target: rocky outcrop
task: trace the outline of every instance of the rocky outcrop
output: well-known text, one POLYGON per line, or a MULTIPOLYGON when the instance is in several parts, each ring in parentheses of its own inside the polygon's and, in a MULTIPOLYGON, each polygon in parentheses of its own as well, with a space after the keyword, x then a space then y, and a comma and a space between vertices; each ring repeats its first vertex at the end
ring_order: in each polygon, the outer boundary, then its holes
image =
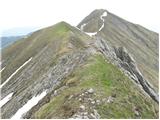
POLYGON ((97 37, 95 41, 94 42, 94 47, 103 54, 105 58, 109 60, 109 61, 117 66, 129 77, 134 80, 137 84, 137 85, 141 86, 146 93, 154 100, 158 103, 159 103, 158 95, 155 91, 151 85, 143 76, 139 70, 133 58, 127 51, 124 47, 111 47, 106 41, 101 38, 97 37))
POLYGON ((151 85, 143 76, 136 65, 135 61, 134 60, 128 52, 127 54, 127 50, 123 47, 119 47, 121 48, 115 48, 115 52, 118 59, 119 58, 121 60, 120 64, 123 69, 127 71, 134 77, 132 77, 135 81, 139 81, 137 83, 141 85, 144 91, 148 93, 148 95, 158 103, 159 102, 159 98, 158 95, 151 86, 151 85))
MULTIPOLYGON (((71 118, 76 119, 99 119, 100 117, 100 116, 96 109, 96 106, 100 104, 101 101, 99 100, 95 100, 97 99, 93 98, 95 95, 96 94, 92 88, 89 89, 84 91, 80 94, 75 97, 75 99, 79 101, 81 104, 77 110, 76 113, 74 113, 71 117, 71 118)), ((72 97, 68 97, 70 98, 74 98, 74 95, 70 96, 72 97)))

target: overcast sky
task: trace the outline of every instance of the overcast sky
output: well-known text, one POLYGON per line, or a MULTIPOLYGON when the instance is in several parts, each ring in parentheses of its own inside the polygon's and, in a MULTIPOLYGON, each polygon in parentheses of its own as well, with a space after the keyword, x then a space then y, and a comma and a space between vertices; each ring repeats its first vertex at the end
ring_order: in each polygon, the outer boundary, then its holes
POLYGON ((85 17, 91 12, 95 9, 106 9, 112 13, 113 13, 131 22, 139 24, 151 30, 158 32, 160 31, 160 0, 0 0, 0 32, 5 31, 9 29, 24 27, 29 28, 36 28, 36 29, 52 25, 56 23, 61 21, 65 21, 69 23, 74 26, 75 26, 85 17))

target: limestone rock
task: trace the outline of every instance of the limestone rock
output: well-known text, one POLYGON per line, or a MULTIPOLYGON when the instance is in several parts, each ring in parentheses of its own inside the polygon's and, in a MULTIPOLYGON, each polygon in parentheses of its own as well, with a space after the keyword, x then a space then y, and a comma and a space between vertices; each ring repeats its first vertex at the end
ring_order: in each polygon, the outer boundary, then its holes
POLYGON ((90 88, 88 91, 89 94, 93 94, 94 92, 93 88, 90 88))

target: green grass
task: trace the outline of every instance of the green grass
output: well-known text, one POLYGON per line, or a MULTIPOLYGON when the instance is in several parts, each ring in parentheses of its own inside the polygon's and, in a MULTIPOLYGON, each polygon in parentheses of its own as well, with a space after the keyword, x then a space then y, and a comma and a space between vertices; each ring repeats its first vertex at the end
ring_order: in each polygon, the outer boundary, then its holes
POLYGON ((68 96, 76 93, 76 94, 80 93, 85 89, 92 88, 96 91, 96 95, 95 98, 100 100, 109 96, 116 94, 116 97, 113 103, 105 104, 104 104, 97 106, 98 113, 101 115, 101 118, 135 118, 135 116, 133 112, 133 107, 135 106, 141 108, 141 112, 140 113, 143 119, 144 118, 157 118, 157 116, 155 112, 155 107, 153 101, 143 95, 138 88, 134 85, 132 81, 130 80, 120 71, 116 67, 111 64, 106 62, 101 55, 95 55, 97 56, 90 57, 86 64, 77 69, 77 70, 64 81, 64 83, 73 78, 75 83, 76 82, 75 86, 70 87, 66 89, 60 94, 56 97, 55 97, 48 103, 43 106, 36 112, 34 117, 37 118, 67 118, 64 115, 66 111, 63 111, 61 106, 65 103, 69 106, 70 110, 76 109, 79 105, 79 101, 75 100, 74 100, 70 102, 65 100, 66 96, 68 96))

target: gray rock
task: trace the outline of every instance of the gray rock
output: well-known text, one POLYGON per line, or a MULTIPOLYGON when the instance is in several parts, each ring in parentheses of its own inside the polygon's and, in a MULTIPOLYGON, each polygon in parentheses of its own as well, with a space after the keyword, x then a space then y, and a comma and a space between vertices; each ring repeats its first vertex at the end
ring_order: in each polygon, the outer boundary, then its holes
POLYGON ((70 95, 68 99, 69 100, 73 98, 73 95, 70 95))
POLYGON ((54 92, 54 96, 57 96, 58 94, 56 89, 54 92))
POLYGON ((80 110, 84 111, 85 110, 85 106, 84 105, 80 105, 80 110))
POLYGON ((98 114, 97 110, 93 109, 93 113, 90 114, 92 120, 93 119, 100 119, 100 115, 98 114))
POLYGON ((96 100, 97 105, 101 104, 100 103, 100 100, 96 100))
POLYGON ((92 102, 90 103, 94 105, 95 103, 95 101, 90 101, 92 102))
POLYGON ((88 115, 88 112, 85 112, 82 114, 87 115, 88 115))
POLYGON ((107 100, 107 103, 112 103, 114 101, 113 97, 109 96, 107 100))
POLYGON ((135 116, 139 117, 140 115, 141 114, 137 111, 134 111, 135 115, 135 116))
POLYGON ((94 92, 93 88, 89 88, 91 89, 87 90, 89 94, 93 94, 94 92))
POLYGON ((77 99, 80 101, 82 101, 82 98, 77 99))
POLYGON ((97 110, 94 109, 94 114, 96 119, 99 119, 100 117, 100 116, 97 111, 97 110))

